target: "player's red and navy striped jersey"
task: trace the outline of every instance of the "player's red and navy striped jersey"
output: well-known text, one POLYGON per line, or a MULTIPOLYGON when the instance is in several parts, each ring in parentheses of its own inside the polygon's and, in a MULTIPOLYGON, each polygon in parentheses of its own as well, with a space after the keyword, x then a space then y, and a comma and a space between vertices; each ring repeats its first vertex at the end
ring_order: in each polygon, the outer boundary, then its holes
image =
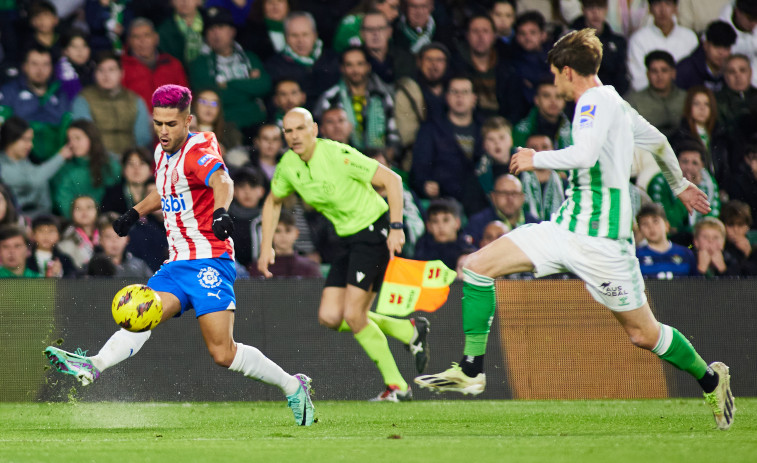
POLYGON ((211 132, 190 133, 184 145, 176 152, 172 154, 165 153, 158 143, 154 154, 156 166, 156 188, 161 197, 161 203, 169 249, 169 261, 215 258, 225 255, 234 260, 233 240, 229 238, 223 242, 213 235, 212 226, 214 207, 214 197, 212 188, 208 185, 211 175, 218 169, 228 170, 223 161, 215 134, 211 132))

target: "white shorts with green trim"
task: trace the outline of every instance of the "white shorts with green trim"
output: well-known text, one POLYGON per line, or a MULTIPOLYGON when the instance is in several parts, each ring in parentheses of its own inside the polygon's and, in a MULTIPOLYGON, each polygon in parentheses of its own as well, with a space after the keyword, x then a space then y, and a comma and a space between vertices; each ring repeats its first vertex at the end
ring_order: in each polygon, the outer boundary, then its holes
POLYGON ((534 275, 539 277, 568 272, 573 273, 584 281, 587 289, 596 301, 617 312, 633 310, 642 306, 647 300, 644 291, 644 282, 635 253, 635 248, 630 241, 587 236, 575 233, 562 228, 552 222, 543 222, 538 224, 527 224, 517 228, 506 235, 510 239, 527 255, 534 265, 534 275))

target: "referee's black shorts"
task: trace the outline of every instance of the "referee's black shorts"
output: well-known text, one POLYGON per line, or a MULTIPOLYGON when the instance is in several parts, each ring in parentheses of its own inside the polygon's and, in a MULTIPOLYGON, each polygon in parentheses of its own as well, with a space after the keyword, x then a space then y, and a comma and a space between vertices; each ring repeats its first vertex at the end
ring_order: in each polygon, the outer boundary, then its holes
POLYGON ((345 287, 349 284, 360 288, 364 290, 378 292, 382 284, 384 275, 390 256, 387 244, 387 238, 389 230, 389 220, 387 212, 374 223, 352 235, 340 238, 341 245, 340 253, 332 264, 325 283, 325 287, 345 287))

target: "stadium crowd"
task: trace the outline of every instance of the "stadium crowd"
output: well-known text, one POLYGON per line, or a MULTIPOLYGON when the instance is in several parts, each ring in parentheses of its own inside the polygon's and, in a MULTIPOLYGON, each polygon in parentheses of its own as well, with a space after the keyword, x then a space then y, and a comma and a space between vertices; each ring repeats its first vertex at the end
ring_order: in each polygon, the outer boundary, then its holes
MULTIPOLYGON (((193 89, 193 131, 214 131, 236 187, 230 212, 235 223, 234 239, 239 276, 259 277, 256 264, 261 236, 261 210, 278 160, 287 148, 281 134, 283 114, 298 105, 311 110, 319 125, 319 136, 349 144, 400 174, 404 181, 405 256, 425 260, 440 259, 453 269, 468 254, 521 225, 546 220, 559 209, 569 184, 568 173, 541 169, 516 176, 509 173, 510 156, 518 146, 541 151, 571 146, 571 123, 575 105, 560 98, 545 58, 550 47, 565 31, 593 27, 605 47, 599 78, 670 139, 684 176, 707 194, 713 209, 707 216, 689 213, 673 194, 650 153, 636 152, 632 177, 637 253, 644 276, 651 278, 757 275, 757 73, 757 0, 123 0, 0 0, 0 277, 58 277, 109 276, 144 278, 157 270, 168 253, 161 211, 142 219, 124 239, 113 233, 110 224, 155 189, 151 95, 161 85, 175 83, 193 89)), ((273 238, 274 248, 282 257, 276 276, 309 277, 321 274, 336 253, 337 235, 330 222, 295 196, 290 197, 273 238)))

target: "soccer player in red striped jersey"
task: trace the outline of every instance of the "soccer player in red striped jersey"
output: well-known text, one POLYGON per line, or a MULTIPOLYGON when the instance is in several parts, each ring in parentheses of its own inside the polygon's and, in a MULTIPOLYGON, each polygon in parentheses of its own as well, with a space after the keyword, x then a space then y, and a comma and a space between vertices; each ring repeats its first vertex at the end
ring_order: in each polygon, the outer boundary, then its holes
MULTIPOLYGON (((302 374, 290 375, 254 347, 235 342, 232 337, 236 301, 232 285, 236 277, 232 239, 233 223, 227 211, 233 196, 233 183, 221 156, 215 134, 208 132, 191 133, 188 129, 193 116, 189 112, 192 97, 189 89, 176 85, 165 85, 156 90, 152 97, 154 129, 160 143, 155 149, 156 177, 157 189, 119 218, 112 226, 120 236, 126 236, 132 225, 151 212, 162 210, 169 247, 169 257, 147 284, 159 294, 163 307, 162 323, 189 310, 194 310, 208 350, 217 364, 256 380, 278 386, 285 393, 298 425, 313 424, 314 409, 310 397, 310 378, 302 374)), ((96 356, 90 357, 75 354, 50 346, 45 351, 52 364, 61 372, 75 376, 85 386, 99 377, 102 371, 136 354, 151 335, 151 331, 135 333, 121 329, 110 338, 96 356)))

